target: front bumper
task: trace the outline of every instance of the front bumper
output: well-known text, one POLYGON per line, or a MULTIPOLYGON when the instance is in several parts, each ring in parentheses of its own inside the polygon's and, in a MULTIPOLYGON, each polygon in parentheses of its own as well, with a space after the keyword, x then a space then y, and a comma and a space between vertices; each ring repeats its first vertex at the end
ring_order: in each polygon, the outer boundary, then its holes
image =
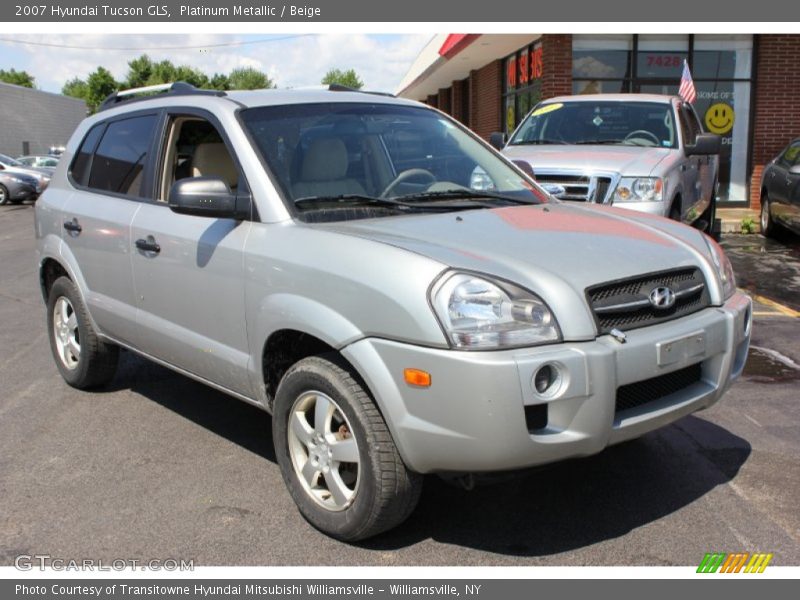
POLYGON ((483 472, 516 469, 597 453, 607 446, 637 437, 717 402, 744 367, 750 340, 751 302, 747 296, 737 293, 721 307, 712 307, 680 319, 628 332, 625 344, 607 335, 588 342, 571 342, 529 349, 487 352, 468 352, 429 348, 374 338, 363 339, 341 350, 360 373, 375 396, 406 464, 416 472, 483 472), (682 389, 627 410, 615 410, 618 387, 676 372, 700 364, 700 378, 682 389), (564 377, 552 398, 537 394, 532 384, 533 375, 545 364, 557 365, 564 377), (424 369, 433 375, 430 388, 418 388, 407 385, 402 375, 405 368, 424 369), (546 426, 529 429, 525 407, 540 414, 546 406, 546 426))
POLYGON ((666 201, 660 201, 622 202, 618 201, 613 203, 614 208, 621 208, 659 216, 667 216, 668 206, 666 201))

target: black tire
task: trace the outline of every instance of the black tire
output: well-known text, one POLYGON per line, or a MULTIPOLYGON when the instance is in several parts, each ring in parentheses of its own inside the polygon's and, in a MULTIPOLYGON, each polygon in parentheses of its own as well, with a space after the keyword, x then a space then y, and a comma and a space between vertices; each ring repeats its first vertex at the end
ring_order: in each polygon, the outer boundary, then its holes
POLYGON ((74 283, 68 277, 60 277, 53 284, 48 295, 47 310, 48 314, 47 323, 51 349, 56 365, 65 381, 71 386, 80 389, 89 389, 104 386, 112 380, 116 372, 118 362, 119 348, 115 345, 101 341, 92 327, 87 310, 74 283), (76 357, 71 351, 67 357, 63 347, 64 341, 58 342, 63 337, 57 333, 57 326, 62 332, 66 331, 66 338, 72 337, 77 342, 79 350, 76 357), (65 324, 55 315, 57 304, 60 310, 66 307, 66 313, 70 318, 65 324), (74 315, 76 323, 73 327, 68 324, 74 315), (59 303, 64 299, 67 305, 59 303))
POLYGON ((9 194, 8 190, 4 185, 0 184, 0 205, 4 205, 8 203, 9 203, 9 194))
MULTIPOLYGON (((706 227, 702 231, 712 238, 717 239, 714 229, 716 214, 716 198, 713 192, 712 193, 709 204, 705 211, 701 215, 699 219, 706 222, 706 227)), ((716 183, 712 189, 716 190, 716 183)))
POLYGON ((682 222, 681 215, 681 201, 679 197, 676 197, 672 202, 669 213, 669 219, 679 222, 682 222))
POLYGON ((328 354, 302 359, 291 367, 282 379, 276 394, 273 417, 273 435, 277 460, 287 487, 300 512, 309 523, 324 533, 340 540, 351 542, 365 539, 390 529, 407 519, 417 504, 422 488, 423 476, 408 470, 400 457, 384 419, 362 384, 337 354, 328 354), (347 439, 349 434, 355 439, 358 462, 334 461, 332 452, 328 452, 328 459, 318 458, 323 453, 318 446, 304 444, 296 434, 290 432, 290 417, 304 419, 316 410, 317 403, 332 400, 334 404, 328 420, 331 427, 300 421, 312 429, 307 435, 314 436, 326 429, 337 429, 347 439), (337 504, 334 494, 328 492, 327 476, 335 472, 343 482, 346 476, 353 491, 347 502, 337 504), (313 472, 312 483, 304 483, 301 462, 313 472))
POLYGON ((777 231, 777 225, 772 217, 770 209, 770 202, 766 191, 762 192, 760 220, 761 232, 762 235, 767 238, 775 238, 777 231))

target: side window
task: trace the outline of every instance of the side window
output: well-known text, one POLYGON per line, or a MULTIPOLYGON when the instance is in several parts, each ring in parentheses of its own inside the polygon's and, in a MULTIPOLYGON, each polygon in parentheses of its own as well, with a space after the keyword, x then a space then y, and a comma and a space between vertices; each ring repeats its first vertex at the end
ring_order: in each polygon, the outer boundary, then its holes
POLYGON ((788 147, 779 160, 782 166, 789 168, 797 164, 800 164, 800 142, 794 142, 788 147))
POLYGON ((223 179, 234 193, 239 185, 239 171, 221 135, 209 121, 196 116, 179 116, 172 119, 168 132, 168 136, 163 163, 164 167, 160 177, 160 187, 159 200, 166 201, 171 187, 178 180, 195 177, 214 177, 223 179))
POLYGON ((91 128, 85 137, 75 157, 71 166, 70 173, 74 181, 81 185, 85 185, 91 163, 91 159, 95 148, 106 124, 102 123, 96 125, 91 128))
POLYGON ((92 163, 88 186, 94 189, 141 197, 142 193, 143 170, 147 160, 157 119, 154 114, 111 122, 108 126, 96 151, 92 163))
POLYGON ((699 129, 697 121, 692 111, 681 105, 678 110, 679 120, 684 145, 694 145, 697 135, 703 131, 699 129))

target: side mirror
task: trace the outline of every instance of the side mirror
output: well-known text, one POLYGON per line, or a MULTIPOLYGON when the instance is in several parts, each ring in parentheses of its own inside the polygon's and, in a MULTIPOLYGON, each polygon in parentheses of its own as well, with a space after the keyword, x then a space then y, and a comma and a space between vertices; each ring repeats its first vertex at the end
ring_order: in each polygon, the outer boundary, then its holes
POLYGON ((695 155, 710 155, 719 154, 721 149, 721 138, 719 135, 707 133, 702 133, 697 135, 694 145, 684 147, 686 156, 695 155))
POLYGON ((493 132, 490 136, 490 144, 498 150, 502 150, 505 146, 507 139, 506 134, 502 132, 493 132))
POLYGON ((213 218, 226 218, 238 220, 249 218, 251 211, 251 199, 249 195, 237 195, 233 193, 227 183, 220 178, 208 177, 183 178, 173 184, 168 195, 168 205, 172 211, 181 214, 213 218))
POLYGON ((794 164, 793 166, 789 168, 789 172, 792 174, 800 174, 800 164, 794 164))
POLYGON ((528 161, 522 160, 512 160, 512 162, 531 178, 535 179, 535 174, 532 167, 528 161))

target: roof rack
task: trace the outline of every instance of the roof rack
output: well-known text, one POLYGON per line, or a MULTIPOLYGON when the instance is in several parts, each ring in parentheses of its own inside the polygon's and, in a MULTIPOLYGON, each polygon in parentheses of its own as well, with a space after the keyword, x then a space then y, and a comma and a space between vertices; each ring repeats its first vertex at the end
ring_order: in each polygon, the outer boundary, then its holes
POLYGON ((334 83, 327 86, 328 91, 343 92, 351 92, 382 96, 387 97, 396 97, 394 94, 386 92, 368 91, 350 87, 339 84, 334 83))
POLYGON ((122 102, 130 102, 148 99, 152 98, 155 93, 162 93, 166 95, 193 95, 214 96, 221 97, 227 94, 223 91, 215 90, 199 89, 188 83, 180 81, 176 82, 147 86, 114 92, 109 95, 98 108, 98 112, 111 108, 122 102))

